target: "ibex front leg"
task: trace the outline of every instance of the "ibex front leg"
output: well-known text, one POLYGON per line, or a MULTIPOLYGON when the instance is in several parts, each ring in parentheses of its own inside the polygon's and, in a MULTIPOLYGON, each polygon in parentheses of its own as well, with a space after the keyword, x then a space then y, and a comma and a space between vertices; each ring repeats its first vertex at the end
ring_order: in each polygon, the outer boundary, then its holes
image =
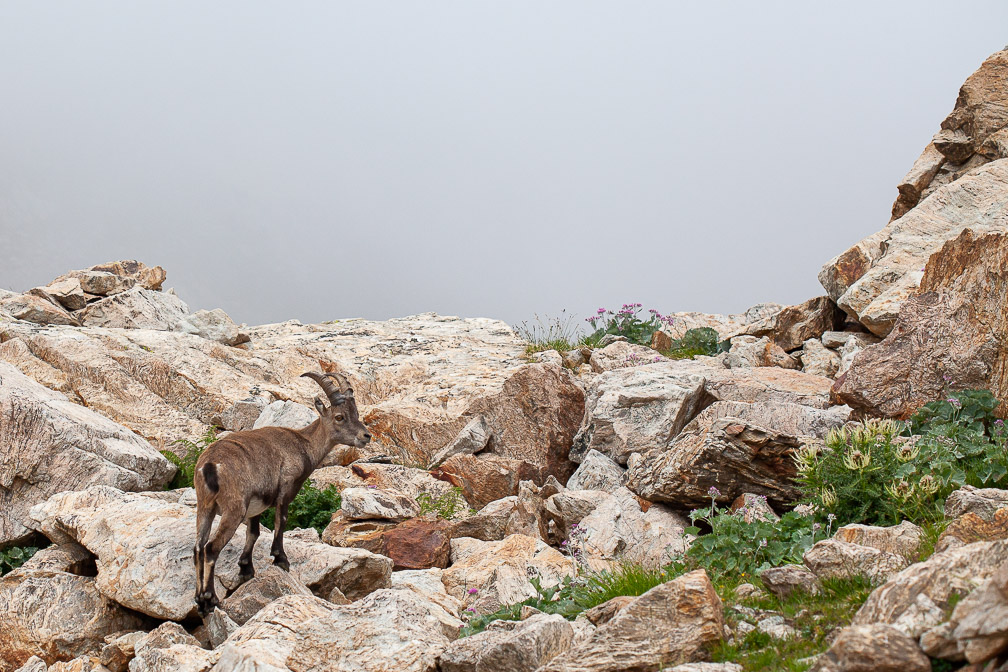
POLYGON ((274 565, 286 571, 289 571, 289 562, 283 548, 283 536, 287 522, 289 503, 285 503, 276 505, 274 537, 271 549, 271 554, 274 560, 274 565))

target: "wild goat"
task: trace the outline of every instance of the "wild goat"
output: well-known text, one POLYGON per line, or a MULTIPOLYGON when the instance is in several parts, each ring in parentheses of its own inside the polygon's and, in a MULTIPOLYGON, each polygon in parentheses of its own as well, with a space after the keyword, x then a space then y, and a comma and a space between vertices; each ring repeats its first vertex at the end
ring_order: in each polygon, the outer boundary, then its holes
POLYGON ((239 580, 243 583, 254 576, 252 552, 260 531, 260 516, 268 507, 275 507, 276 513, 271 554, 275 565, 289 572, 289 563, 283 548, 283 536, 290 504, 308 477, 337 444, 364 447, 372 437, 359 418, 352 388, 344 377, 334 373, 322 374, 310 372, 302 375, 313 379, 321 386, 331 404, 327 406, 320 397, 316 397, 315 406, 320 418, 301 430, 277 427, 268 427, 231 433, 209 446, 199 459, 195 468, 194 481, 197 497, 197 536, 194 555, 197 579, 196 601, 200 615, 206 615, 219 603, 214 588, 214 567, 219 556, 242 522, 246 522, 246 541, 239 563, 239 580), (221 519, 213 539, 208 543, 214 519, 219 514, 221 519))

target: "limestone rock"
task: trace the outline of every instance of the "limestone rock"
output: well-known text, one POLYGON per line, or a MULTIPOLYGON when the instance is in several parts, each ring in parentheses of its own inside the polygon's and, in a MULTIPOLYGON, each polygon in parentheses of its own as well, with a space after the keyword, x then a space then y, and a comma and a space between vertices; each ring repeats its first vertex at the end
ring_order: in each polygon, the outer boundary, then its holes
POLYGON ((220 424, 226 431, 242 431, 252 429, 267 405, 266 400, 258 396, 253 396, 247 399, 236 402, 220 414, 220 424))
POLYGON ((395 492, 373 488, 349 488, 341 492, 342 502, 341 508, 344 515, 352 520, 384 519, 398 522, 419 515, 420 508, 416 501, 395 492))
POLYGON ((957 604, 946 626, 947 638, 954 647, 957 656, 942 656, 957 659, 965 658, 969 663, 983 663, 1008 649, 1008 560, 975 590, 957 604))
POLYGON ((541 540, 521 535, 512 535, 501 541, 485 542, 469 538, 456 538, 451 541, 451 565, 441 575, 447 593, 462 601, 465 607, 471 606, 481 613, 491 613, 503 605, 518 603, 536 594, 528 579, 530 570, 539 576, 544 587, 554 586, 573 571, 572 562, 541 540), (474 588, 477 593, 469 593, 474 588))
POLYGON ((570 647, 574 634, 573 628, 562 616, 538 614, 522 622, 511 631, 488 630, 454 642, 448 646, 439 658, 438 665, 439 672, 532 672, 566 651, 570 647))
POLYGON ((834 381, 824 377, 778 367, 765 367, 734 369, 719 369, 707 366, 703 370, 703 376, 706 380, 703 391, 715 401, 756 402, 794 404, 822 409, 831 407, 830 391, 834 381))
POLYGON ((443 633, 451 640, 456 639, 463 624, 459 617, 461 609, 461 601, 446 592, 442 579, 442 570, 435 568, 421 570, 403 570, 393 572, 392 577, 391 588, 397 590, 411 590, 430 604, 430 611, 441 621, 443 633))
POLYGON ((93 266, 87 270, 112 273, 117 276, 131 278, 139 285, 146 289, 160 291, 163 283, 166 278, 166 271, 160 266, 150 267, 136 260, 119 260, 104 263, 93 266))
POLYGON ((760 338, 748 335, 744 335, 731 338, 731 348, 726 359, 727 366, 732 369, 776 366, 788 369, 800 369, 801 365, 799 361, 786 353, 783 349, 768 337, 764 336, 760 338))
POLYGON ((804 342, 810 339, 818 339, 824 332, 838 328, 843 324, 844 314, 828 296, 822 296, 807 300, 801 304, 782 308, 769 322, 772 327, 767 330, 750 328, 747 333, 757 336, 769 336, 784 351, 790 351, 800 348, 804 342))
POLYGON ((760 572, 759 577, 766 589, 783 600, 796 591, 809 594, 817 594, 820 590, 820 584, 818 578, 804 566, 798 565, 786 565, 779 567, 773 567, 760 572))
POLYGON ((832 539, 844 542, 870 547, 905 558, 910 563, 917 559, 924 536, 923 529, 908 521, 904 521, 898 525, 885 527, 856 524, 845 525, 837 529, 832 539))
MULTIPOLYGON (((31 510, 34 525, 48 536, 58 541, 69 538, 81 544, 97 557, 97 587, 101 593, 127 607, 157 618, 181 620, 195 613, 195 575, 191 553, 195 542, 195 510, 190 507, 136 494, 122 492, 106 486, 94 486, 83 491, 59 493, 31 510)), ((337 548, 287 535, 285 545, 293 578, 319 594, 328 595, 337 587, 352 600, 387 585, 392 567, 389 559, 358 549, 337 548)), ((215 570, 222 585, 237 586, 237 559, 244 543, 244 528, 240 527, 235 536, 221 554, 215 570)), ((253 564, 258 573, 271 564, 269 553, 272 536, 264 533, 259 538, 253 554, 253 564)), ((218 585, 218 596, 224 593, 218 585)))
POLYGON ((834 578, 848 578, 862 575, 875 583, 882 583, 908 566, 908 562, 904 557, 867 546, 831 539, 827 539, 816 543, 803 554, 803 562, 819 579, 834 578))
POLYGON ((983 518, 972 512, 965 513, 951 522, 942 533, 934 547, 938 552, 952 547, 979 541, 990 541, 1008 539, 1008 507, 998 510, 987 519, 983 518))
POLYGON ((439 467, 431 472, 433 476, 461 489, 465 500, 475 507, 481 508, 493 501, 517 494, 521 481, 543 482, 546 477, 543 470, 530 463, 520 460, 485 453, 480 455, 456 455, 448 459, 439 467))
MULTIPOLYGON (((987 234, 967 230, 944 244, 929 260, 920 284, 920 294, 905 302, 893 329, 883 341, 862 351, 845 374, 838 379, 833 389, 835 398, 857 409, 885 416, 907 418, 926 402, 942 397, 949 376, 958 387, 988 389, 999 399, 1008 398, 1008 348, 1003 341, 1003 335, 1008 329, 1008 314, 1003 309, 1008 283, 1008 207, 1001 215, 1004 232, 987 234)), ((991 170, 1001 167, 1008 186, 1008 159, 990 164, 991 170)), ((918 206, 915 211, 932 202, 933 198, 918 206)), ((1004 404, 999 411, 1001 415, 1008 413, 1004 404)))
POLYGON ((431 460, 430 467, 435 468, 440 466, 450 457, 460 454, 472 455, 487 449, 493 438, 493 434, 484 417, 479 415, 466 424, 455 438, 434 455, 431 460))
POLYGON ((322 542, 335 546, 351 548, 360 548, 375 553, 381 554, 385 547, 383 534, 395 527, 396 523, 389 520, 374 520, 354 521, 346 517, 342 511, 338 511, 333 514, 330 522, 324 530, 321 536, 322 542))
POLYGON ((884 624, 853 625, 842 631, 829 649, 823 654, 809 670, 817 672, 930 672, 931 662, 914 640, 894 627, 884 624))
POLYGON ((700 409, 703 400, 704 384, 703 367, 690 362, 669 361, 649 365, 618 369, 601 374, 592 380, 588 389, 584 421, 574 440, 574 446, 570 449, 571 460, 580 461, 591 450, 596 450, 620 464, 625 464, 630 454, 651 446, 667 444, 700 409))
MULTIPOLYGON (((1002 197, 1008 178, 1008 161, 1000 159, 937 189, 916 207, 829 262, 818 276, 831 298, 848 314, 857 318, 876 335, 885 336, 893 329, 900 311, 906 300, 917 293, 922 271, 929 259, 944 243, 957 237, 967 228, 977 235, 1008 229, 1008 206, 1002 197)), ((921 288, 922 293, 932 290, 921 288)))
POLYGON ((37 288, 44 298, 47 298, 60 305, 68 311, 74 311, 82 309, 86 306, 87 298, 77 278, 68 277, 61 280, 55 280, 45 287, 37 288))
POLYGON ((581 459, 580 465, 568 481, 566 487, 573 490, 598 490, 610 492, 621 486, 625 470, 608 457, 594 449, 590 449, 581 459))
POLYGON ((234 346, 250 341, 248 334, 241 332, 239 327, 233 321, 221 308, 212 310, 199 310, 183 317, 177 327, 179 331, 192 334, 230 346, 234 346))
POLYGON ((836 377, 841 376, 848 371, 858 353, 859 353, 867 347, 879 342, 881 339, 874 335, 869 333, 860 334, 855 332, 839 347, 840 363, 836 373, 836 377))
POLYGON ((798 497, 799 491, 794 479, 797 473, 792 457, 795 450, 808 440, 824 437, 829 428, 843 424, 849 418, 849 410, 844 407, 822 410, 794 404, 718 402, 705 409, 664 449, 656 449, 635 457, 629 464, 626 481, 629 488, 647 500, 672 502, 682 507, 696 507, 710 504, 709 488, 717 488, 719 501, 726 503, 745 493, 763 495, 777 503, 789 503, 798 497))
POLYGON ((626 488, 619 488, 603 500, 577 524, 584 532, 583 550, 589 559, 618 560, 641 563, 653 567, 667 564, 674 556, 684 553, 690 541, 683 530, 690 525, 689 521, 666 506, 643 501, 626 488))
POLYGON ((0 666, 11 671, 26 663, 31 656, 38 656, 49 664, 99 652, 106 636, 117 631, 140 629, 141 619, 100 594, 93 578, 61 572, 17 570, 0 578, 0 621, 3 625, 3 636, 0 640, 0 666))
POLYGON ((6 296, 0 296, 0 314, 5 314, 17 319, 41 325, 62 325, 79 326, 80 322, 60 306, 48 299, 30 294, 13 294, 6 296))
POLYGON ((135 287, 126 291, 109 296, 87 306, 80 314, 81 323, 86 326, 95 327, 172 331, 177 329, 188 312, 188 306, 172 294, 135 287))
POLYGON ((379 590, 354 603, 329 609, 314 603, 299 603, 304 597, 285 597, 270 604, 230 636, 224 645, 269 664, 296 672, 343 669, 376 672, 391 670, 406 672, 435 672, 437 657, 449 645, 438 619, 431 611, 431 604, 409 590, 379 590))
POLYGON ((841 363, 841 356, 835 351, 827 347, 818 339, 809 339, 804 343, 801 355, 802 371, 811 374, 830 378, 836 375, 841 363))
POLYGON ((292 578, 290 574, 276 567, 270 566, 239 587, 222 601, 221 606, 228 616, 239 625, 243 624, 269 603, 286 595, 312 595, 310 591, 302 584, 292 578))
POLYGON ((283 427, 294 429, 302 429, 318 419, 318 414, 314 409, 302 404, 290 401, 274 401, 264 408, 253 424, 253 429, 270 426, 283 427))
POLYGON ((665 361, 664 357, 654 350, 646 346, 629 343, 625 341, 618 341, 606 346, 594 349, 589 360, 593 371, 597 373, 665 361))
POLYGON ((24 539, 30 532, 27 526, 29 509, 59 491, 83 488, 93 484, 106 484, 125 490, 140 490, 160 487, 174 475, 176 469, 149 444, 125 427, 67 399, 63 394, 47 389, 8 364, 0 361, 0 545, 24 539))
POLYGON ((654 670, 679 664, 700 661, 707 657, 711 646, 722 639, 724 627, 721 603, 704 571, 698 569, 651 589, 624 608, 609 621, 596 629, 593 635, 579 648, 576 656, 559 656, 543 668, 541 672, 594 672, 631 670, 654 670))
POLYGON ((966 485, 950 494, 946 501, 945 508, 946 518, 957 518, 967 513, 972 513, 986 520, 990 520, 999 509, 1008 508, 1008 490, 1004 490, 992 488, 976 488, 972 486, 966 485))
POLYGON ((667 330, 670 338, 681 338, 688 330, 705 327, 714 329, 718 334, 719 340, 726 340, 738 335, 751 333, 772 328, 774 318, 784 307, 779 304, 771 303, 763 303, 752 306, 743 313, 727 315, 700 313, 696 312, 678 312, 671 315, 673 319, 672 325, 667 330))
POLYGON ((558 543, 568 539, 573 527, 577 525, 603 503, 609 500, 611 496, 627 489, 620 486, 608 493, 598 490, 566 490, 550 496, 545 502, 543 514, 555 531, 555 538, 558 543))
POLYGON ((68 278, 76 279, 85 293, 96 296, 107 297, 127 291, 136 285, 135 279, 106 271, 90 270, 72 271, 67 275, 57 278, 60 282, 68 278))
POLYGON ((873 591, 852 621, 853 625, 884 623, 892 625, 909 636, 916 639, 926 631, 945 621, 953 594, 964 596, 970 593, 1008 559, 1008 540, 988 542, 979 542, 937 553, 924 561, 910 566, 873 591))
POLYGON ((326 529, 323 539, 328 543, 341 546, 361 548, 389 557, 393 562, 393 570, 414 569, 424 569, 434 567, 444 568, 448 565, 450 550, 450 538, 452 523, 429 515, 421 518, 413 518, 397 524, 383 524, 373 525, 370 520, 363 526, 372 525, 370 533, 352 524, 339 530, 340 521, 335 518, 326 529))
POLYGON ((516 494, 489 503, 477 512, 455 523, 451 529, 451 537, 469 537, 485 541, 497 541, 513 534, 520 534, 533 537, 540 537, 539 522, 535 511, 530 509, 516 494))
POLYGON ((452 494, 452 485, 444 481, 434 478, 429 472, 419 468, 394 464, 356 462, 347 466, 329 466, 318 469, 311 476, 312 481, 319 489, 332 485, 341 491, 349 488, 374 487, 384 490, 391 490, 416 501, 420 495, 426 494, 435 500, 452 494))

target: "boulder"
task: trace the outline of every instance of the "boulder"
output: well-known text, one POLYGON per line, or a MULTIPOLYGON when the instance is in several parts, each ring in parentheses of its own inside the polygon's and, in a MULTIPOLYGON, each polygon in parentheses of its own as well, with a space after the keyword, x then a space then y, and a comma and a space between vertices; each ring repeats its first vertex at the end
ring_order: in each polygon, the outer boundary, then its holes
POLYGON ((132 278, 105 271, 88 269, 79 271, 71 271, 68 275, 57 278, 56 282, 61 282, 66 279, 71 278, 77 280, 83 291, 90 295, 100 297, 107 297, 127 291, 136 285, 136 281, 132 278))
POLYGON ((957 603, 948 622, 925 633, 921 638, 921 643, 926 653, 933 656, 956 660, 964 659, 970 663, 983 663, 1008 650, 1008 561, 1006 561, 988 578, 970 594, 957 603))
POLYGON ((199 310, 182 318, 177 326, 177 330, 195 335, 227 345, 233 346, 250 341, 248 334, 243 332, 221 308, 213 310, 199 310))
POLYGON ((470 455, 478 453, 489 448, 493 439, 493 434, 485 418, 481 414, 469 421, 455 437, 431 458, 430 468, 435 468, 440 466, 449 458, 455 455, 470 455))
POLYGON ((573 528, 603 503, 609 500, 611 496, 627 489, 620 486, 609 493, 598 490, 566 490, 552 495, 545 501, 543 515, 547 522, 547 527, 554 532, 552 541, 559 543, 568 539, 573 528))
POLYGON ((801 354, 802 371, 811 374, 831 378, 836 375, 841 363, 841 357, 839 353, 827 347, 818 339, 810 339, 804 342, 801 354))
MULTIPOLYGON (((106 486, 94 486, 82 491, 60 493, 32 509, 33 525, 55 541, 72 540, 81 544, 97 557, 97 587, 102 594, 131 609, 162 619, 180 620, 194 614, 196 581, 192 557, 195 540, 195 510, 191 507, 137 494, 125 493, 106 486)), ((291 576, 320 595, 328 596, 336 587, 353 600, 388 585, 391 568, 390 559, 358 549, 339 548, 286 535, 285 546, 291 568, 291 576)), ((237 559, 244 544, 245 529, 241 526, 217 561, 218 596, 223 596, 222 586, 238 587, 237 559)), ((253 552, 253 567, 260 573, 272 564, 269 551, 272 539, 268 533, 260 536, 253 552)))
MULTIPOLYGON (((463 624, 459 618, 462 601, 448 594, 442 581, 443 570, 435 568, 420 570, 404 570, 392 572, 391 589, 412 591, 431 604, 441 608, 443 614, 438 612, 446 635, 449 639, 454 640, 463 624)), ((432 608, 432 613, 438 611, 432 608)))
POLYGON ((0 314, 6 314, 13 318, 40 325, 59 325, 80 326, 80 321, 56 303, 45 298, 30 294, 12 294, 5 296, 0 296, 0 314))
POLYGON ((761 303, 751 307, 743 313, 726 315, 691 312, 679 312, 671 314, 672 324, 666 330, 671 338, 681 338, 688 330, 700 328, 712 328, 717 332, 720 340, 726 340, 738 335, 754 333, 771 328, 775 317, 784 307, 775 303, 761 303))
POLYGON ((479 613, 491 613, 504 605, 515 604, 537 594, 529 580, 530 574, 539 577, 544 587, 557 586, 564 577, 574 572, 572 562, 541 540, 522 535, 512 535, 501 541, 487 542, 469 538, 454 538, 451 543, 451 565, 442 573, 442 580, 448 594, 462 601, 464 607, 471 607, 479 613))
POLYGON ((855 333, 842 344, 839 349, 840 363, 835 377, 839 377, 848 371, 857 354, 867 347, 873 345, 881 340, 875 335, 868 333, 859 334, 855 333))
POLYGON ((142 490, 161 487, 175 474, 175 467, 144 440, 125 427, 87 408, 71 402, 62 394, 43 387, 11 365, 0 361, 0 546, 25 539, 31 532, 27 525, 29 509, 55 493, 69 489, 79 489, 96 484, 104 484, 124 490, 142 490))
POLYGON ((731 369, 724 369, 706 366, 702 373, 706 380, 704 390, 707 396, 706 401, 733 401, 750 403, 757 402, 793 404, 822 409, 831 407, 830 391, 834 381, 824 377, 778 367, 766 367, 731 369))
POLYGON ((521 481, 544 482, 546 475, 543 470, 535 465, 525 461, 485 453, 480 455, 456 455, 448 459, 439 467, 430 472, 434 477, 462 490, 464 499, 474 507, 481 508, 494 501, 517 494, 521 481))
POLYGON ((766 589, 781 599, 785 599, 796 591, 813 595, 819 593, 821 587, 817 576, 802 565, 789 564, 779 567, 768 568, 759 573, 759 577, 766 589))
MULTIPOLYGON (((999 159, 937 189, 916 207, 829 262, 818 276, 829 295, 845 312, 856 318, 876 335, 884 337, 892 331, 905 302, 917 293, 924 267, 933 253, 968 229, 976 236, 1008 230, 1008 206, 1002 196, 1008 182, 1008 161, 999 159)), ((981 265, 990 261, 980 258, 973 260, 981 265)), ((920 294, 934 290, 921 287, 920 294)))
POLYGON ((441 623, 431 609, 433 605, 409 590, 379 590, 354 603, 330 608, 314 603, 299 602, 310 598, 289 596, 273 602, 233 633, 223 645, 264 663, 296 672, 339 669, 375 672, 390 670, 405 672, 435 672, 437 658, 449 643, 442 630, 441 623))
POLYGON ((318 418, 318 414, 314 409, 302 404, 290 401, 275 401, 264 407, 251 428, 256 429, 269 426, 284 427, 295 429, 301 429, 308 426, 318 418))
POLYGON ((788 369, 801 369, 801 364, 797 359, 789 355, 778 345, 767 336, 759 338, 748 335, 743 335, 731 338, 731 346, 726 359, 727 366, 732 369, 776 366, 788 369))
POLYGON ((382 519, 397 522, 420 515, 420 506, 416 501, 398 493, 391 491, 365 487, 344 489, 341 494, 342 502, 341 509, 345 517, 351 520, 359 520, 382 519))
POLYGON ((267 405, 267 401, 259 396, 252 396, 246 399, 236 402, 221 413, 219 423, 226 431, 242 431, 252 429, 267 405))
POLYGON ((61 280, 56 280, 44 287, 34 289, 30 292, 59 304, 68 311, 74 311, 82 309, 86 306, 87 298, 77 278, 68 277, 61 280))
POLYGON ((856 524, 845 525, 839 528, 833 536, 834 540, 870 547, 905 558, 910 563, 917 559, 924 536, 924 531, 918 526, 908 521, 904 521, 897 525, 885 527, 856 524))
POLYGON ((329 466, 318 469, 311 476, 312 481, 319 489, 332 485, 341 491, 349 488, 374 487, 384 490, 391 490, 416 501, 423 493, 436 500, 453 494, 452 485, 433 476, 429 472, 419 468, 394 464, 356 462, 346 466, 329 466))
POLYGON ((118 631, 139 629, 143 623, 139 617, 102 595, 96 587, 94 578, 54 571, 34 570, 16 570, 0 578, 0 621, 3 625, 3 636, 0 640, 0 668, 13 670, 26 663, 33 656, 38 656, 48 664, 90 654, 97 654, 104 644, 105 637, 118 631))
POLYGON ((945 515, 949 518, 957 518, 967 513, 972 513, 983 519, 988 520, 992 519, 996 512, 1003 508, 1008 508, 1008 490, 989 488, 976 488, 972 486, 966 485, 948 495, 945 506, 945 515))
POLYGON ((312 595, 311 591, 288 573, 276 567, 270 566, 239 587, 222 601, 221 608, 238 625, 244 624, 270 602, 287 595, 312 595))
POLYGON ((683 531, 690 526, 689 521, 666 506, 641 500, 627 488, 619 488, 600 502, 590 513, 577 523, 584 536, 582 549, 587 560, 624 561, 640 563, 653 567, 661 566, 685 552, 691 539, 683 531))
POLYGON ((654 445, 666 445, 701 408, 704 398, 704 371, 709 368, 687 361, 667 361, 648 365, 611 370, 596 377, 589 383, 584 420, 570 451, 571 459, 580 462, 590 450, 596 450, 624 466, 630 454, 654 445))
POLYGON ((377 526, 375 530, 369 533, 358 531, 356 535, 341 538, 335 530, 331 531, 332 522, 323 537, 327 542, 342 546, 351 546, 361 548, 389 557, 393 562, 393 570, 437 568, 445 568, 449 560, 452 524, 434 516, 426 516, 421 518, 413 518, 397 524, 377 526))
POLYGON ((804 342, 810 339, 818 339, 824 332, 836 329, 842 326, 845 316, 830 297, 822 296, 807 300, 801 304, 784 308, 771 318, 766 320, 767 329, 751 328, 746 332, 756 336, 768 336, 784 351, 791 351, 800 348, 804 342))
POLYGON ((710 649, 724 637, 722 605, 705 572, 696 570, 653 588, 622 609, 610 620, 596 629, 590 638, 578 648, 577 655, 559 656, 542 668, 540 672, 616 672, 626 670, 656 670, 679 664, 700 661, 708 657, 710 649))
MULTIPOLYGON (((906 418, 927 402, 943 397, 950 378, 961 389, 981 388, 990 390, 998 399, 1008 399, 1008 351, 1002 336, 1008 328, 1008 314, 1003 310, 1008 287, 1008 210, 1008 204, 1001 217, 1004 230, 1000 234, 964 231, 956 238, 950 239, 928 260, 918 295, 904 302, 894 328, 882 342, 865 349, 856 356, 849 370, 836 381, 833 392, 837 399, 857 409, 878 415, 906 418)), ((1008 159, 990 164, 992 170, 1003 163, 1006 182, 1001 189, 1008 188, 1008 159)), ((1001 405, 999 415, 1008 414, 1008 407, 1001 405)))
POLYGON ((634 344, 624 341, 618 341, 603 347, 596 348, 592 351, 589 361, 592 370, 597 373, 664 361, 667 359, 648 346, 634 344))
POLYGON ((497 541, 513 534, 520 534, 533 537, 541 537, 539 529, 539 520, 534 509, 530 509, 525 501, 521 501, 516 494, 489 503, 474 514, 454 523, 450 530, 451 537, 469 537, 485 541, 497 541))
POLYGON ((570 647, 574 634, 573 628, 562 616, 538 614, 524 621, 511 630, 487 630, 454 642, 448 646, 438 659, 439 672, 532 672, 566 651, 570 647))
POLYGON ((816 543, 803 554, 803 562, 819 579, 865 577, 875 584, 883 583, 908 566, 908 562, 903 556, 862 545, 831 539, 827 539, 816 543))
POLYGON ((882 624, 855 625, 843 629, 828 650, 818 658, 810 670, 816 672, 928 672, 932 669, 930 660, 922 651, 915 640, 892 626, 882 624))
POLYGON ((683 508, 709 505, 711 488, 717 489, 716 499, 725 504, 746 493, 765 496, 777 504, 791 503, 800 495, 795 479, 797 473, 793 457, 794 451, 810 440, 821 440, 830 428, 843 424, 849 417, 849 408, 840 407, 824 410, 786 403, 760 402, 750 404, 738 402, 717 402, 708 407, 686 426, 667 448, 661 448, 636 456, 629 462, 625 480, 629 488, 647 500, 671 502, 683 508))
POLYGON ((967 512, 952 521, 941 534, 935 545, 935 550, 940 551, 960 545, 973 543, 977 541, 990 541, 1008 539, 1008 507, 998 510, 988 518, 983 518, 973 512, 967 512))
POLYGON ((626 470, 607 456, 594 449, 589 449, 581 459, 581 463, 567 482, 566 487, 573 490, 598 490, 610 492, 621 486, 624 474, 626 470))
MULTIPOLYGON (((138 285, 146 289, 160 291, 166 276, 165 270, 159 266, 149 267, 141 262, 134 260, 119 260, 100 264, 90 267, 89 271, 102 272, 107 272, 120 277, 132 279, 138 285)), ((77 272, 72 271, 71 275, 77 272)))
POLYGON ((914 639, 919 638, 923 633, 945 621, 954 596, 966 596, 995 572, 1000 565, 1008 559, 1008 540, 988 542, 978 542, 937 553, 926 560, 910 566, 873 591, 852 620, 852 625, 868 625, 874 623, 890 624, 914 639))
POLYGON ((188 311, 188 306, 173 294, 135 287, 131 289, 111 295, 89 305, 79 313, 81 323, 86 326, 96 327, 169 331, 177 330, 188 311))
POLYGON ((732 503, 730 508, 733 513, 739 514, 746 523, 751 523, 758 520, 773 522, 777 522, 780 518, 769 504, 767 498, 762 495, 757 495, 750 493, 744 493, 736 498, 732 503))
POLYGON ((354 521, 346 517, 342 511, 338 511, 333 514, 330 522, 324 530, 320 539, 325 543, 335 546, 351 548, 360 548, 375 553, 381 554, 385 547, 383 534, 395 527, 396 523, 389 520, 374 520, 354 521))

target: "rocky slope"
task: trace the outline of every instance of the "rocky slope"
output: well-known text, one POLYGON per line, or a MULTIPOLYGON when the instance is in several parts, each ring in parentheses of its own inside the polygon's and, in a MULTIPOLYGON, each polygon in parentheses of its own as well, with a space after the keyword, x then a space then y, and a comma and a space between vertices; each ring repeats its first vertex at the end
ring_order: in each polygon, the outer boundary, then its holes
POLYGON ((820 277, 828 294, 792 307, 762 303, 739 315, 682 313, 647 346, 618 339, 597 347, 526 355, 526 346, 504 322, 426 314, 385 321, 347 320, 317 324, 236 325, 221 311, 194 311, 164 285, 165 269, 123 260, 67 273, 46 286, 0 296, 0 549, 31 543, 44 547, 0 580, 0 670, 154 671, 261 670, 573 671, 658 670, 733 672, 742 668, 710 657, 745 647, 754 631, 785 648, 799 637, 800 616, 753 606, 778 597, 824 595, 841 580, 863 580, 869 586, 858 609, 803 666, 819 670, 929 670, 933 659, 991 672, 1008 670, 1008 489, 962 487, 945 501, 945 530, 936 538, 908 520, 891 526, 847 525, 813 535, 803 555, 730 587, 700 567, 669 574, 641 594, 622 594, 566 618, 522 603, 621 564, 661 569, 699 544, 690 509, 731 507, 741 526, 785 519, 799 498, 801 457, 821 453, 829 435, 859 416, 906 417, 954 387, 982 387, 1008 399, 1005 306, 1008 302, 1007 52, 998 52, 965 83, 952 113, 904 180, 889 225, 828 263, 820 277), (374 441, 362 450, 339 448, 312 477, 316 487, 334 486, 343 496, 324 528, 293 529, 286 535, 290 572, 271 567, 266 534, 253 550, 254 579, 239 586, 236 560, 245 534, 240 528, 218 562, 219 608, 202 620, 194 608, 195 491, 162 489, 176 469, 162 454, 207 432, 309 424, 316 385, 298 376, 309 369, 339 372, 349 378, 374 441), (671 341, 698 327, 712 327, 726 343, 719 355, 667 358, 671 341), (507 615, 462 638, 462 629, 497 611, 507 615))

